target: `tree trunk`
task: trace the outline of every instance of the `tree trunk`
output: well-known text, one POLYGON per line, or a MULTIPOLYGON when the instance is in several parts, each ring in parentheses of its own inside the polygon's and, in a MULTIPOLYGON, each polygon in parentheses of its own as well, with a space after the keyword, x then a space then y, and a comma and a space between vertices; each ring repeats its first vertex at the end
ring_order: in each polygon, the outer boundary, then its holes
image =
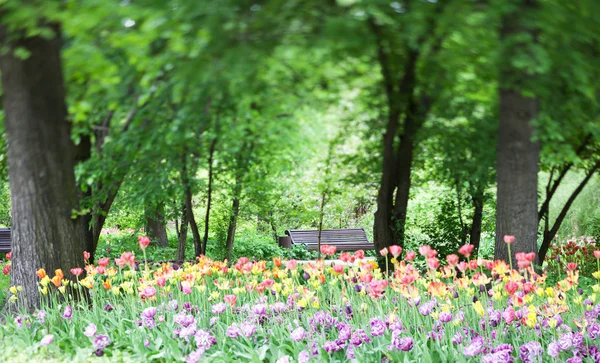
POLYGON ((480 246, 482 227, 483 215, 484 197, 483 193, 478 193, 472 197, 474 212, 470 230, 470 244, 474 246, 474 255, 477 255, 480 246))
POLYGON ((459 219, 460 229, 460 237, 461 245, 464 245, 466 242, 468 234, 468 230, 463 218, 462 207, 462 194, 460 186, 460 179, 457 174, 455 177, 455 185, 457 201, 457 211, 459 219))
POLYGON ((318 257, 320 260, 321 256, 321 241, 323 224, 324 214, 324 210, 326 199, 326 195, 327 197, 326 191, 323 191, 322 193, 320 206, 319 213, 318 235, 318 244, 317 249, 318 257))
MULTIPOLYGON (((418 51, 411 50, 405 63, 404 74, 400 82, 401 86, 399 92, 393 92, 392 79, 385 80, 386 90, 388 97, 388 121, 384 138, 382 181, 378 194, 374 225, 374 240, 377 250, 396 244, 403 245, 411 178, 411 170, 414 146, 414 137, 420 123, 415 120, 418 116, 413 95, 416 84, 416 64, 419 55, 418 51), (406 117, 404 121, 404 129, 399 141, 399 145, 396 148, 396 142, 402 107, 406 107, 406 117)), ((384 78, 391 77, 387 58, 380 52, 379 59, 384 78)), ((378 46, 381 50, 382 43, 378 46)))
POLYGON ((186 192, 185 190, 186 198, 186 208, 188 215, 188 222, 189 222, 193 237, 195 257, 199 257, 202 253, 202 243, 197 224, 195 218, 193 210, 193 205, 191 187, 188 182, 186 186, 186 192))
POLYGON ((187 158, 188 150, 185 146, 182 160, 183 164, 182 170, 181 174, 184 187, 185 201, 186 211, 186 220, 189 224, 191 228, 193 236, 194 248, 194 253, 196 257, 201 255, 201 241, 200 236, 193 211, 193 203, 191 185, 187 165, 187 158))
MULTIPOLYGON (((410 194, 413 155, 414 147, 414 139, 420 123, 407 119, 405 122, 405 129, 400 141, 397 157, 397 187, 394 206, 394 215, 393 226, 395 229, 395 240, 398 245, 403 246, 405 239, 405 231, 408 205, 410 194)), ((418 117, 417 115, 408 117, 418 117)))
POLYGON ((168 241, 167 232, 165 224, 164 210, 164 206, 160 205, 156 208, 147 208, 146 214, 147 218, 146 225, 146 231, 151 240, 156 242, 158 246, 163 247, 168 247, 168 241))
POLYGON ((201 253, 206 255, 206 251, 209 231, 209 227, 210 215, 212 199, 213 183, 214 173, 214 154, 216 150, 216 146, 218 141, 218 137, 215 137, 212 142, 210 147, 209 154, 208 164, 209 168, 208 173, 207 199, 207 203, 205 216, 204 227, 204 236, 203 236, 201 253))
MULTIPOLYGON (((516 262, 514 255, 519 252, 537 252, 538 200, 537 189, 538 183, 539 145, 532 140, 534 130, 532 122, 538 113, 538 102, 536 98, 527 97, 522 94, 523 84, 531 84, 531 77, 521 70, 512 68, 511 58, 516 54, 523 54, 528 44, 514 40, 521 35, 530 34, 532 39, 536 38, 532 30, 526 27, 526 18, 535 6, 535 0, 524 0, 514 12, 503 16, 500 35, 503 42, 512 45, 505 49, 506 62, 500 74, 499 105, 499 115, 500 119, 496 166, 497 170, 497 194, 495 259, 508 261, 508 250, 504 239, 504 235, 513 235, 517 238, 511 247, 512 259, 516 262)), ((538 265, 537 257, 533 264, 538 265)))
MULTIPOLYGON (((407 45, 405 51, 406 56, 403 60, 403 75, 399 77, 394 77, 392 64, 398 61, 389 56, 395 52, 390 49, 381 25, 378 25, 373 17, 368 17, 368 23, 377 42, 377 58, 382 74, 384 89, 387 97, 388 119, 384 136, 382 177, 377 199, 377 209, 374 222, 374 243, 378 250, 393 244, 403 245, 408 203, 410 193, 412 160, 415 144, 415 137, 429 110, 430 102, 418 102, 415 95, 417 84, 417 64, 425 41, 434 34, 437 21, 447 2, 440 2, 427 24, 427 29, 419 38, 416 45, 407 45), (402 135, 397 143, 398 135, 401 124, 403 126, 402 135)), ((442 37, 438 37, 430 50, 433 54, 439 51, 442 37)))
POLYGON ((539 151, 538 145, 532 141, 533 133, 533 127, 530 122, 537 114, 537 100, 530 98, 526 98, 514 90, 500 89, 500 124, 497 154, 497 194, 495 259, 508 260, 508 250, 504 239, 504 235, 514 235, 517 239, 511 247, 512 256, 518 252, 537 252, 538 198, 537 194, 539 151))
POLYGON ((279 239, 278 232, 277 234, 277 229, 275 223, 272 213, 271 212, 269 213, 268 222, 271 228, 275 242, 278 243, 279 239))
POLYGON ((76 186, 74 172, 75 150, 70 138, 60 56, 61 42, 59 25, 45 24, 55 30, 56 36, 49 40, 39 36, 28 38, 14 39, 15 34, 9 34, 4 26, 0 28, 0 40, 9 46, 8 52, 0 56, 6 134, 8 142, 8 167, 11 191, 12 209, 12 260, 11 285, 22 286, 17 302, 18 306, 31 311, 39 306, 40 300, 36 270, 42 266, 49 272, 62 268, 66 279, 75 280, 69 269, 83 266, 83 252, 86 247, 84 225, 79 219, 72 218, 73 211, 79 209, 79 193, 76 186), (13 51, 16 47, 25 49, 31 54, 24 60, 16 56, 13 51))
POLYGON ((234 244, 236 228, 238 219, 240 206, 241 184, 241 177, 237 175, 236 179, 236 183, 234 187, 234 193, 232 205, 232 211, 231 211, 229 224, 226 243, 226 260, 231 261, 234 244))
POLYGON ((181 221, 180 232, 178 238, 177 256, 177 260, 181 261, 185 260, 185 255, 187 238, 188 224, 188 216, 186 204, 184 203, 181 210, 181 221))

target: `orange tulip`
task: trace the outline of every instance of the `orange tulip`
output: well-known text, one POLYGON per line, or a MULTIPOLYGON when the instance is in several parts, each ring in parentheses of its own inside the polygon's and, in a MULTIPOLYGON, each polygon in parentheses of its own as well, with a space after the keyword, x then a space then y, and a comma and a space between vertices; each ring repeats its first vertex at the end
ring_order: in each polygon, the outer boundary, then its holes
POLYGON ((64 278, 64 274, 62 270, 63 269, 56 269, 55 271, 55 275, 59 277, 62 280, 64 278))
POLYGON ((110 279, 106 279, 108 280, 104 280, 102 284, 103 286, 106 290, 110 290, 112 287, 112 283, 110 279))
POLYGON ((61 284, 62 278, 60 276, 56 275, 51 280, 52 283, 57 287, 61 286, 61 284))
POLYGON ((40 269, 36 271, 37 276, 41 279, 42 279, 47 276, 47 275, 44 269, 42 268, 40 268, 40 269))

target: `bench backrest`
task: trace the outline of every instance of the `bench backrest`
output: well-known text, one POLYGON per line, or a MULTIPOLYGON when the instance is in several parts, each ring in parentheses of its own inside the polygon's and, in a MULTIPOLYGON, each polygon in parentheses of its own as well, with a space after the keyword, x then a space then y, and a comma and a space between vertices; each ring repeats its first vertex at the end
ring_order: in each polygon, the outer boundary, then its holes
MULTIPOLYGON (((368 241, 365 230, 361 228, 362 229, 330 229, 321 231, 321 245, 336 246, 338 251, 375 250, 374 244, 368 241)), ((308 250, 318 250, 318 240, 319 230, 286 230, 285 234, 291 237, 292 244, 305 245, 308 250)))
POLYGON ((11 233, 10 229, 2 228, 0 228, 0 253, 7 253, 11 251, 11 233))

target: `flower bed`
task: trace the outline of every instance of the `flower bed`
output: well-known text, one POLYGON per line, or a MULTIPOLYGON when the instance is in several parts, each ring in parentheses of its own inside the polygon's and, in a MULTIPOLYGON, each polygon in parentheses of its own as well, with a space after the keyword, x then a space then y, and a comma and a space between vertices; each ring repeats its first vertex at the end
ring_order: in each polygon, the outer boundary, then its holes
MULTIPOLYGON (((362 252, 340 254, 337 258, 355 265, 332 263, 322 260, 301 264, 293 260, 251 261, 243 257, 231 266, 202 257, 194 263, 149 265, 136 269, 134 253, 126 253, 116 260, 100 259, 96 265, 86 265, 85 271, 73 270, 78 279, 69 283, 59 270, 51 277, 41 268, 38 273, 45 300, 41 309, 32 314, 20 313, 0 328, 0 351, 4 356, 41 357, 48 360, 72 360, 105 359, 126 361, 173 360, 225 362, 229 361, 318 362, 355 360, 361 362, 410 361, 437 362, 472 361, 497 362, 600 361, 597 339, 600 335, 600 304, 596 304, 599 284, 586 291, 578 288, 579 271, 576 264, 570 264, 563 279, 553 286, 531 268, 531 254, 518 254, 519 272, 502 261, 470 260, 471 246, 462 246, 460 255, 449 255, 442 267, 435 251, 427 246, 404 254, 400 261, 401 248, 394 246, 382 252, 396 268, 388 277, 381 273, 375 261, 365 260, 362 252), (71 284, 91 292, 92 306, 70 301, 66 287, 71 284)), ((18 303, 19 288, 11 287, 12 303, 18 303)))

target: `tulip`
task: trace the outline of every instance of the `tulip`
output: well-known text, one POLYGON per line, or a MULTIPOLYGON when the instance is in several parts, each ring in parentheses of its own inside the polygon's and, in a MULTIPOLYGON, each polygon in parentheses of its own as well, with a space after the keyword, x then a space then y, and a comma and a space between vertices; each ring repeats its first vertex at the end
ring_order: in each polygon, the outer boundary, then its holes
POLYGON ((44 269, 42 268, 40 268, 40 269, 36 271, 37 276, 41 279, 42 279, 47 276, 47 275, 44 269))
POLYGON ((447 256, 446 255, 446 259, 449 265, 451 266, 455 266, 458 264, 459 258, 456 254, 451 254, 447 256))
POLYGON ((393 245, 389 247, 389 250, 393 257, 398 258, 402 252, 402 247, 401 247, 397 245, 393 245))
POLYGON ((70 270, 72 275, 76 276, 80 276, 83 272, 83 269, 81 268, 74 268, 70 270))
POLYGON ((510 244, 514 243, 515 239, 515 236, 511 235, 505 235, 504 238, 504 242, 508 244, 510 244))
POLYGON ((150 239, 146 236, 139 236, 138 238, 138 242, 140 247, 142 250, 146 249, 149 245, 150 243, 150 239))
POLYGON ((469 258, 474 249, 474 245, 468 244, 464 245, 457 251, 466 258, 469 258))

